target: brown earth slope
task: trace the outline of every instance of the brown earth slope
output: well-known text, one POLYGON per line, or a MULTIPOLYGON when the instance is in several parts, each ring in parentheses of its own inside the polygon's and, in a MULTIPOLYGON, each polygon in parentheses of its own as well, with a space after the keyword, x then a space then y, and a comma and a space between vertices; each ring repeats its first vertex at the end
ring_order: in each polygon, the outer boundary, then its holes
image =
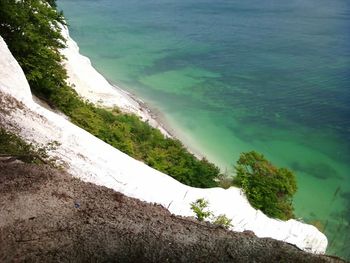
POLYGON ((218 227, 171 215, 167 210, 159 206, 142 202, 128 197, 109 189, 80 181, 63 172, 52 169, 48 167, 21 163, 0 161, 0 262, 340 262, 338 259, 306 253, 289 244, 267 238, 261 239, 251 234, 230 232, 218 227))

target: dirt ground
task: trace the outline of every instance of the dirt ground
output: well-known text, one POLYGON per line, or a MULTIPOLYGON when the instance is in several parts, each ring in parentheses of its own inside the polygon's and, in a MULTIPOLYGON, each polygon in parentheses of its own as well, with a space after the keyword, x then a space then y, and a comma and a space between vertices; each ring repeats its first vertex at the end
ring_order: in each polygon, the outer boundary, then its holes
POLYGON ((192 219, 173 216, 164 208, 158 205, 145 203, 125 196, 110 189, 83 182, 61 171, 54 170, 46 166, 26 164, 16 161, 7 162, 3 160, 0 163, 0 262, 318 262, 343 262, 335 258, 308 254, 289 244, 267 238, 261 239, 256 237, 251 233, 238 233, 227 231, 220 227, 198 222, 192 219))

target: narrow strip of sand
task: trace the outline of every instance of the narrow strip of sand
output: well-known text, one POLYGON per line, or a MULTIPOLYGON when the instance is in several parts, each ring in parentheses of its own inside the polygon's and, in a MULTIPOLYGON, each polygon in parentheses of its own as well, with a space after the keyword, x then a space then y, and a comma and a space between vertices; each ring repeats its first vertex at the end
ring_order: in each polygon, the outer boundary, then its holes
POLYGON ((62 49, 61 52, 66 58, 64 64, 68 77, 68 83, 76 90, 79 95, 98 106, 106 108, 118 108, 124 112, 135 114, 140 117, 143 121, 148 122, 151 126, 160 130, 166 137, 172 137, 171 133, 166 128, 160 121, 156 114, 152 112, 146 104, 141 100, 137 98, 132 94, 109 82, 92 66, 90 59, 84 56, 79 53, 79 48, 76 42, 71 38, 67 27, 62 26, 62 34, 66 40, 66 48, 62 49))
POLYGON ((61 32, 66 40, 66 48, 61 50, 62 55, 66 58, 64 64, 68 77, 68 82, 77 92, 80 96, 100 107, 112 109, 116 107, 126 113, 130 113, 139 116, 141 120, 148 123, 153 127, 160 130, 163 135, 172 138, 178 138, 182 141, 189 151, 199 159, 205 157, 198 149, 188 142, 188 139, 184 139, 180 132, 177 132, 160 116, 161 114, 150 108, 144 101, 107 80, 107 79, 94 68, 89 58, 80 54, 79 47, 75 41, 70 37, 68 28, 66 26, 62 26, 61 32))

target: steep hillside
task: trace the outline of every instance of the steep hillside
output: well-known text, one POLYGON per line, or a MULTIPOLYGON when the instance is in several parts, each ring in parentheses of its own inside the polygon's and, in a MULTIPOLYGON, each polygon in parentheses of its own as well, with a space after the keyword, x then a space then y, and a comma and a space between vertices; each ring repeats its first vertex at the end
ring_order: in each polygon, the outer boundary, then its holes
POLYGON ((339 259, 306 253, 289 244, 268 238, 259 239, 249 232, 239 233, 227 231, 222 228, 171 215, 166 209, 158 205, 145 203, 107 188, 80 181, 61 171, 54 170, 48 167, 1 160, 0 165, 0 234, 0 262, 7 262, 316 262, 343 262, 339 259))
POLYGON ((0 123, 7 129, 18 134, 27 141, 41 145, 47 145, 53 142, 58 146, 48 153, 59 160, 69 173, 85 181, 108 187, 120 192, 130 197, 134 197, 145 201, 158 203, 167 208, 172 213, 184 216, 192 216, 193 212, 190 208, 190 203, 200 198, 204 198, 209 201, 211 210, 217 215, 224 214, 232 220, 233 225, 232 229, 237 231, 250 230, 260 237, 270 237, 291 243, 307 251, 318 253, 324 253, 327 245, 327 238, 314 227, 294 220, 280 221, 269 218, 259 211, 252 208, 245 197, 237 187, 226 190, 218 188, 204 189, 195 188, 184 185, 170 177, 153 169, 121 152, 74 125, 64 118, 40 106, 33 101, 28 84, 20 67, 9 51, 4 41, 0 38, 0 123))

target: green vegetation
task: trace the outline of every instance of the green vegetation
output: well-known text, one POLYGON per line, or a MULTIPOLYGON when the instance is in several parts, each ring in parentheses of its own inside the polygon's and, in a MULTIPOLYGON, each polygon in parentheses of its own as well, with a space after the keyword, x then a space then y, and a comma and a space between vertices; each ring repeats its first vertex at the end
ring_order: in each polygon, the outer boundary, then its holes
MULTIPOLYGON (((53 160, 51 160, 47 154, 48 147, 43 147, 39 148, 27 143, 15 134, 8 132, 4 129, 0 127, 0 157, 5 157, 17 159, 27 163, 46 164, 52 164, 53 160)), ((54 144, 47 146, 50 147, 54 144)))
POLYGON ((84 102, 80 99, 69 89, 66 94, 61 94, 57 99, 55 105, 59 107, 64 113, 70 117, 72 122, 88 131, 92 134, 136 159, 141 160, 150 166, 158 170, 166 173, 172 176, 179 181, 188 185, 199 187, 209 187, 216 186, 214 179, 220 172, 218 168, 204 159, 199 160, 185 149, 180 141, 164 137, 159 130, 153 128, 134 115, 123 114, 117 110, 111 111, 100 109, 89 103, 84 102))
POLYGON ((196 219, 199 221, 203 221, 213 215, 211 211, 208 210, 208 208, 209 202, 206 200, 202 198, 201 198, 199 199, 198 199, 194 202, 191 203, 191 207, 192 211, 196 214, 196 219))
POLYGON ((234 180, 235 184, 243 189, 248 199, 252 206, 263 211, 266 215, 284 220, 289 219, 293 217, 293 211, 292 198, 297 189, 296 180, 294 174, 286 168, 277 168, 270 163, 262 154, 252 151, 253 152, 242 153, 235 167, 237 175, 234 180))
MULTIPOLYGON (((58 50, 66 45, 61 35, 59 23, 64 23, 63 15, 55 10, 55 0, 28 0, 24 1, 8 0, 0 0, 0 35, 4 38, 12 53, 23 69, 34 94, 49 103, 50 106, 57 108, 68 116, 72 122, 113 146, 158 170, 168 174, 184 184, 197 187, 212 187, 217 186, 216 178, 221 178, 221 185, 227 187, 231 184, 230 179, 221 174, 216 166, 204 159, 200 160, 186 150, 180 141, 166 138, 156 129, 143 122, 136 116, 122 113, 117 109, 110 111, 98 108, 92 104, 81 99, 73 89, 66 82, 67 76, 62 64, 63 57, 58 50)), ((285 168, 278 169, 273 166, 260 154, 253 152, 242 154, 236 166, 237 174, 235 181, 237 185, 242 187, 252 205, 270 216, 287 219, 293 216, 292 197, 296 190, 296 184, 293 174, 285 168)), ((207 204, 203 200, 192 207, 196 212, 198 219, 203 220, 211 214, 201 213, 207 204)), ((19 150, 30 151, 23 144, 18 144, 19 150)), ((15 146, 19 142, 15 139, 7 137, 9 141, 14 140, 15 146)), ((219 221, 226 221, 221 217, 219 221)), ((21 155, 20 151, 17 155, 21 155)))
POLYGON ((218 216, 214 216, 213 212, 210 211, 208 207, 210 203, 206 200, 202 198, 200 198, 190 204, 191 206, 191 210, 195 213, 197 221, 204 221, 208 218, 212 223, 216 225, 221 226, 227 229, 233 226, 231 223, 233 221, 225 216, 227 215, 222 214, 218 216))
POLYGON ((233 182, 233 176, 230 176, 227 170, 227 168, 225 172, 220 174, 216 179, 218 186, 224 189, 228 189, 232 186, 233 182))
POLYGON ((37 96, 49 99, 57 90, 66 86, 65 82, 66 74, 60 63, 62 58, 58 49, 64 47, 64 42, 59 30, 59 23, 63 23, 63 16, 43 1, 39 0, 28 0, 24 1, 8 0, 0 0, 0 35, 3 37, 12 53, 19 63, 25 73, 31 87, 37 96))
POLYGON ((232 224, 232 220, 226 217, 226 215, 222 214, 220 215, 215 218, 214 219, 213 224, 221 226, 227 229, 228 229, 233 226, 232 224))
POLYGON ((216 186, 215 178, 221 173, 218 168, 204 159, 199 161, 193 154, 189 153, 179 141, 164 137, 158 130, 151 127, 133 115, 124 114, 117 110, 110 111, 96 107, 92 104, 82 100, 66 82, 66 73, 61 64, 63 58, 58 51, 64 46, 64 41, 59 32, 59 23, 64 23, 62 14, 50 6, 55 6, 55 1, 33 0, 20 1, 12 0, 0 0, 0 35, 4 38, 12 53, 23 69, 34 94, 48 102, 50 106, 57 108, 69 116, 72 122, 113 146, 133 157, 159 170, 172 176, 179 181, 188 185, 199 187, 211 187, 216 186))

